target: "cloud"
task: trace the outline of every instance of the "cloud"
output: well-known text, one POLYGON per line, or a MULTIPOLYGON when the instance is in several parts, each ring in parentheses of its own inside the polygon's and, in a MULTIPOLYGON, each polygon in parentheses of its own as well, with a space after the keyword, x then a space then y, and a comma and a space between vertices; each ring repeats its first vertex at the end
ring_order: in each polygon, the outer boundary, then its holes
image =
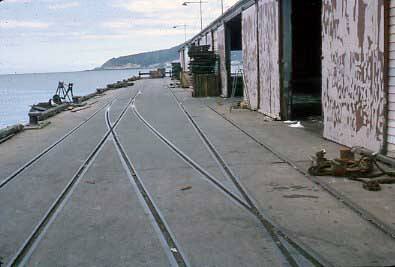
POLYGON ((130 38, 130 35, 126 34, 86 34, 79 36, 79 39, 82 40, 121 40, 130 38))
POLYGON ((28 3, 32 2, 32 0, 4 0, 5 3, 28 3))
MULTIPOLYGON (((154 37, 167 36, 177 36, 185 34, 183 29, 137 29, 139 30, 126 31, 121 34, 86 34, 78 36, 78 40, 94 40, 98 41, 113 40, 126 40, 131 41, 136 39, 134 38, 145 37, 149 37, 156 36, 154 37)), ((193 32, 191 31, 186 33, 192 34, 193 32)))
POLYGON ((178 1, 158 0, 153 0, 149 1, 145 0, 120 0, 113 4, 114 7, 119 7, 124 8, 132 12, 145 13, 160 12, 164 12, 170 10, 174 10, 181 6, 181 5, 178 1))
MULTIPOLYGON (((116 20, 109 22, 105 22, 102 26, 116 30, 119 29, 131 28, 135 25, 141 25, 146 28, 153 27, 154 29, 159 26, 166 27, 170 27, 174 25, 186 24, 191 28, 197 29, 197 33, 200 28, 200 23, 199 4, 192 4, 185 6, 181 5, 185 0, 170 1, 166 0, 114 0, 115 1, 111 6, 128 10, 135 18, 129 20, 125 22, 125 20, 116 20)), ((203 22, 204 26, 207 25, 221 14, 221 0, 212 0, 207 2, 203 3, 203 22)), ((223 0, 225 10, 235 4, 239 0, 223 0)))
POLYGON ((175 17, 171 15, 170 16, 166 16, 151 18, 153 17, 145 17, 125 19, 120 19, 105 21, 101 23, 102 27, 114 30, 119 30, 136 29, 134 30, 144 29, 155 28, 153 29, 162 28, 171 28, 175 25, 182 25, 186 24, 188 28, 191 28, 196 20, 195 18, 189 16, 187 17, 175 17))
POLYGON ((54 10, 59 10, 78 7, 80 6, 80 3, 75 1, 73 2, 62 3, 50 5, 49 4, 48 8, 54 10))
POLYGON ((40 29, 44 29, 48 28, 50 24, 42 22, 35 21, 31 21, 13 20, 5 20, 1 21, 0 19, 0 28, 7 29, 21 28, 40 29))
MULTIPOLYGON (((3 50, 8 52, 2 54, 0 72, 32 72, 54 70, 58 71, 83 69, 96 66, 111 57, 165 48, 177 45, 184 41, 184 27, 173 29, 174 25, 187 25, 187 38, 193 37, 200 29, 200 22, 199 5, 193 4, 186 6, 182 6, 183 0, 82 0, 5 0, 0 3, 0 38, 3 50), (73 12, 60 12, 64 10, 73 12)), ((207 25, 221 13, 221 0, 205 0, 203 7, 203 26, 207 25)), ((225 9, 238 0, 224 0, 225 9)))

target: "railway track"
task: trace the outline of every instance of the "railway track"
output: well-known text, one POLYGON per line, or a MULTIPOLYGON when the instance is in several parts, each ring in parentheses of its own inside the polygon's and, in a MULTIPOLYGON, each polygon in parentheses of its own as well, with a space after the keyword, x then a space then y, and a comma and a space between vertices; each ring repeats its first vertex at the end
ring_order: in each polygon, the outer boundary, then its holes
MULTIPOLYGON (((280 242, 282 238, 287 241, 294 249, 315 266, 330 266, 330 264, 311 248, 302 242, 295 236, 292 235, 277 225, 264 214, 260 210, 256 201, 240 181, 239 177, 236 176, 225 160, 203 131, 195 120, 172 90, 169 88, 171 93, 181 110, 185 115, 206 147, 209 152, 217 163, 219 167, 223 172, 232 182, 250 206, 250 211, 254 214, 276 242, 280 242)), ((280 251, 286 248, 280 247, 280 251)))
POLYGON ((287 164, 301 174, 310 181, 315 184, 319 186, 337 200, 343 204, 351 210, 365 221, 373 226, 378 229, 386 235, 395 240, 395 229, 390 226, 378 218, 356 203, 348 197, 335 189, 329 185, 311 176, 304 170, 300 167, 293 161, 283 154, 276 150, 267 143, 259 140, 238 125, 233 121, 213 108, 208 105, 205 105, 223 119, 236 128, 253 141, 257 144, 270 152, 283 162, 287 164))
MULTIPOLYGON (((105 120, 107 127, 107 131, 56 199, 11 260, 6 266, 25 266, 38 244, 60 212, 82 178, 97 157, 107 140, 112 140, 115 146, 120 159, 130 181, 139 197, 140 201, 150 218, 153 225, 161 240, 167 255, 172 266, 190 266, 188 260, 150 194, 147 190, 127 154, 116 133, 116 128, 127 112, 129 107, 140 121, 161 141, 183 160, 200 174, 235 204, 246 210, 257 219, 269 234, 281 253, 291 266, 332 266, 312 249, 303 243, 276 224, 265 214, 261 210, 251 195, 245 188, 224 159, 173 91, 169 88, 179 107, 193 127, 215 161, 223 172, 232 182, 240 193, 241 197, 230 190, 162 134, 140 114, 136 106, 135 102, 139 95, 140 91, 133 96, 114 122, 111 122, 110 115, 111 107, 116 99, 111 100, 70 132, 31 160, 37 159, 17 174, 9 182, 47 153, 54 147, 76 131, 103 109, 107 107, 105 114, 105 120), (42 153, 49 148, 49 150, 37 158, 42 153)), ((259 141, 232 121, 209 107, 219 115, 252 139, 258 144, 268 150, 318 185, 322 186, 319 182, 310 177, 294 163, 273 149, 269 145, 259 141)), ((366 220, 385 232, 376 223, 369 220, 366 214, 360 215, 366 220)), ((348 206, 344 198, 336 198, 348 206)), ((395 237, 390 231, 391 238, 395 237)))
POLYGON ((111 133, 113 142, 117 150, 119 157, 131 183, 139 197, 140 201, 142 205, 149 215, 154 228, 159 235, 163 245, 166 246, 165 251, 169 259, 172 266, 186 267, 190 266, 180 246, 177 242, 174 236, 160 211, 147 190, 137 172, 133 164, 127 155, 123 146, 120 141, 107 112, 106 115, 106 120, 108 128, 111 133))
POLYGON ((236 204, 242 207, 259 220, 261 224, 270 235, 273 240, 284 257, 291 266, 333 266, 327 262, 309 248, 294 237, 291 237, 267 218, 257 207, 254 200, 242 185, 221 156, 198 126, 176 97, 177 102, 190 121, 215 159, 226 174, 233 182, 241 194, 243 198, 239 197, 228 189, 212 175, 187 155, 179 148, 162 134, 142 116, 135 104, 137 97, 132 101, 132 110, 137 117, 157 138, 170 148, 173 152, 204 177, 214 186, 236 204))
POLYGON ((101 107, 86 119, 79 124, 59 139, 49 146, 43 150, 34 157, 19 168, 10 175, 0 181, 0 189, 1 191, 4 187, 15 179, 22 173, 27 169, 32 166, 40 159, 47 154, 57 146, 71 136, 87 123, 91 120, 101 111, 110 105, 112 105, 117 99, 117 97, 116 97, 109 101, 101 107))
MULTIPOLYGON (((16 252, 11 259, 6 265, 8 267, 14 267, 25 266, 37 246, 65 204, 72 194, 81 179, 92 164, 103 147, 103 146, 119 123, 124 116, 131 103, 137 95, 136 93, 129 101, 127 105, 125 106, 115 122, 109 126, 110 127, 81 165, 55 200, 36 226, 16 252)), ((106 117, 105 120, 107 120, 110 108, 114 101, 110 101, 111 103, 107 105, 106 117)))

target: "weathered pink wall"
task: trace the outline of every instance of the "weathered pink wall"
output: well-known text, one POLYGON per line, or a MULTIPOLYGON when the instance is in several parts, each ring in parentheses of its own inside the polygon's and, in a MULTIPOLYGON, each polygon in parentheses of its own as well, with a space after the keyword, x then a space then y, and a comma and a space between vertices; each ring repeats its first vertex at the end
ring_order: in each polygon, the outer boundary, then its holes
POLYGON ((260 63, 259 61, 260 77, 260 105, 259 112, 276 119, 280 119, 280 92, 279 59, 279 0, 259 0, 258 5, 258 16, 259 38, 259 55, 260 63))
POLYGON ((323 53, 322 72, 324 124, 324 137, 348 146, 362 146, 377 151, 383 147, 386 97, 384 83, 384 0, 323 0, 323 53))
POLYGON ((228 72, 226 64, 226 59, 227 61, 226 54, 226 42, 225 44, 226 39, 226 35, 224 26, 220 26, 217 30, 217 38, 218 52, 220 60, 220 66, 221 86, 221 96, 223 97, 227 97, 228 93, 228 72))
POLYGON ((213 50, 217 52, 218 50, 218 34, 217 30, 214 30, 213 33, 213 46, 214 44, 213 50))
POLYGON ((212 34, 210 31, 207 35, 207 45, 211 46, 210 47, 210 49, 208 50, 213 51, 213 41, 212 34))
POLYGON ((254 5, 247 9, 242 12, 242 31, 243 53, 243 65, 245 84, 246 87, 244 91, 249 102, 251 110, 256 110, 258 107, 258 60, 257 53, 258 55, 257 42, 257 19, 256 6, 254 5))
POLYGON ((188 46, 186 46, 184 50, 184 56, 185 66, 185 70, 183 71, 189 71, 190 58, 188 54, 189 50, 188 46))
POLYGON ((180 61, 181 67, 183 71, 186 71, 186 67, 185 54, 185 50, 183 49, 182 48, 179 52, 180 57, 180 61))

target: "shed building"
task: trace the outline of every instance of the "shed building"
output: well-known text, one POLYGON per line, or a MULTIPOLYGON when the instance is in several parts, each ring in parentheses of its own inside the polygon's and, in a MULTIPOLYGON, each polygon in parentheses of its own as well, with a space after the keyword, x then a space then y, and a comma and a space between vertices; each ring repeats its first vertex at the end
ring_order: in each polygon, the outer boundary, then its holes
POLYGON ((358 146, 395 155, 395 0, 302 0, 241 0, 232 7, 188 43, 196 43, 202 36, 206 37, 206 43, 210 45, 210 35, 213 48, 220 57, 221 97, 230 97, 231 75, 230 66, 232 51, 243 50, 244 92, 252 110, 256 110, 274 119, 282 120, 291 119, 301 119, 311 116, 322 116, 324 126, 323 137, 347 146, 358 146))

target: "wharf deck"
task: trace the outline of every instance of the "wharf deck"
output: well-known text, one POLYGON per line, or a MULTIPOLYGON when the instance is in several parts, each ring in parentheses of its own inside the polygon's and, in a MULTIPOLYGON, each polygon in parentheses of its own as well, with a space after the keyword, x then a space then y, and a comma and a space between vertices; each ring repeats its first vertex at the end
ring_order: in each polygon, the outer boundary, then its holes
MULTIPOLYGON (((316 132, 305 129, 292 129, 280 122, 265 121, 262 115, 250 111, 229 113, 230 100, 215 98, 196 99, 191 97, 191 92, 178 88, 169 88, 170 79, 137 80, 135 86, 107 92, 90 108, 75 113, 67 111, 51 119, 52 123, 42 130, 25 132, 0 145, 0 182, 13 177, 0 187, 0 260, 7 266, 248 266, 389 266, 395 264, 395 238, 369 222, 292 166, 286 160, 296 162, 301 170, 307 167, 310 155, 323 147, 333 156, 340 146, 320 138, 316 132), (43 154, 30 165, 25 165, 39 154, 43 154), (266 148, 263 143, 271 145, 276 151, 266 148)), ((395 228, 394 201, 393 187, 385 185, 380 193, 364 192, 360 185, 333 178, 320 178, 350 198, 389 226, 395 228)))

